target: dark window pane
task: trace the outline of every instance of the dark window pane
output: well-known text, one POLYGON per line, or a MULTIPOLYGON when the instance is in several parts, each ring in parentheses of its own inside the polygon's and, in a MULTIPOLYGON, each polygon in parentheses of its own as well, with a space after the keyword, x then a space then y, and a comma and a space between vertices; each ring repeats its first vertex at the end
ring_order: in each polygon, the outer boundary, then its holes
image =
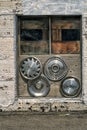
POLYGON ((24 41, 37 41, 42 40, 42 36, 43 38, 42 33, 42 29, 22 29, 21 32, 21 40, 24 41))
POLYGON ((60 30, 62 31, 62 41, 76 41, 80 40, 80 29, 64 29, 60 30))

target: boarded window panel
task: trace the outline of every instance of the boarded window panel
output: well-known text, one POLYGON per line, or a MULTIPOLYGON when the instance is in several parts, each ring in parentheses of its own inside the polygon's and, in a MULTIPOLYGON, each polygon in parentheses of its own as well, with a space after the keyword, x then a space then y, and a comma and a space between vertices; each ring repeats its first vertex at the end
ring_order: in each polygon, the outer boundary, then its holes
POLYGON ((48 39, 49 34, 48 31, 49 33, 48 26, 49 28, 48 23, 48 18, 30 17, 23 17, 25 18, 21 18, 20 21, 20 53, 21 55, 34 54, 32 55, 37 54, 37 55, 41 54, 39 55, 44 54, 48 54, 49 50, 49 40, 48 42, 49 37, 48 39))
POLYGON ((52 41, 54 42, 61 41, 61 29, 52 29, 52 41))
POLYGON ((67 42, 53 42, 52 45, 52 53, 55 54, 79 54, 80 52, 80 42, 78 41, 67 41, 69 42, 65 41, 67 42))
POLYGON ((39 55, 44 54, 48 54, 48 46, 47 42, 43 41, 44 42, 32 42, 28 43, 27 41, 26 46, 24 42, 22 42, 21 49, 21 54, 24 55, 25 53, 25 55, 29 54, 33 55, 34 54, 38 55, 41 54, 39 55))
POLYGON ((76 54, 80 53, 80 34, 81 20, 79 16, 61 16, 57 17, 53 17, 51 21, 52 21, 52 41, 51 50, 53 54, 76 54), (57 31, 54 31, 55 30, 57 31))
POLYGON ((57 41, 58 40, 57 35, 57 29, 53 29, 52 32, 52 41, 57 41))
POLYGON ((48 19, 44 19, 43 17, 43 19, 39 18, 35 19, 35 18, 30 19, 32 18, 28 19, 22 19, 21 22, 21 28, 24 29, 24 28, 27 29, 41 29, 48 28, 48 19))

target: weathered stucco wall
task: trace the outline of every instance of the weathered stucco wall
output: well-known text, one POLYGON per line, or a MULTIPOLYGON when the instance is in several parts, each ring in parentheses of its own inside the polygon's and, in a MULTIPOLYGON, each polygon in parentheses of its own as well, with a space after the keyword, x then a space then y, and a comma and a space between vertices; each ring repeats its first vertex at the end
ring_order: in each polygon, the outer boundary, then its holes
POLYGON ((42 112, 44 111, 46 112, 51 111, 55 111, 74 110, 87 110, 87 83, 87 0, 33 0, 35 1, 29 0, 0 0, 0 105, 1 111, 18 110, 38 111, 42 112), (16 44, 17 46, 16 39, 16 15, 20 15, 18 14, 23 15, 72 15, 82 15, 82 89, 83 95, 82 93, 82 98, 66 99, 67 98, 57 99, 48 98, 30 99, 17 99, 17 92, 16 73, 16 68, 17 64, 16 59, 16 44))

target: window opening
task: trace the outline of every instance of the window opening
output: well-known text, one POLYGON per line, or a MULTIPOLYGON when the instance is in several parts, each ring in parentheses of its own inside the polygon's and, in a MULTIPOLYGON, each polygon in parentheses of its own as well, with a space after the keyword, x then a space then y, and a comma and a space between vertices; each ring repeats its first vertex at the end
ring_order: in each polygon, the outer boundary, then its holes
POLYGON ((80 22, 80 17, 62 17, 62 16, 59 18, 54 18, 53 16, 52 21, 52 53, 55 54, 76 54, 80 53, 80 24, 81 20, 80 22))
POLYGON ((29 19, 29 17, 23 17, 25 18, 20 18, 20 52, 22 55, 29 54, 48 54, 49 49, 48 51, 49 44, 48 35, 49 34, 48 31, 48 19, 46 18, 33 18, 33 17, 29 19))
POLYGON ((18 93, 19 97, 32 97, 30 96, 39 97, 45 97, 43 96, 52 97, 74 97, 81 96, 81 55, 80 51, 81 41, 80 35, 81 37, 81 17, 79 16, 19 16, 18 37, 19 60, 18 62, 19 66, 18 79, 18 88, 19 86, 18 93))

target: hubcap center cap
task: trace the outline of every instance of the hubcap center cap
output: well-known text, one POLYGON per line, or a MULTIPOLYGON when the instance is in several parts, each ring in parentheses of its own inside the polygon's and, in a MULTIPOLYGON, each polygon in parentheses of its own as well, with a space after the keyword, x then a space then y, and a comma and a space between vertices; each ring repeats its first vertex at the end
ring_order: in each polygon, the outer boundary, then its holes
POLYGON ((57 64, 53 64, 52 66, 52 70, 55 74, 56 73, 59 71, 59 65, 57 64))
POLYGON ((40 90, 41 88, 42 90, 43 85, 41 81, 40 81, 36 83, 36 89, 40 90))

